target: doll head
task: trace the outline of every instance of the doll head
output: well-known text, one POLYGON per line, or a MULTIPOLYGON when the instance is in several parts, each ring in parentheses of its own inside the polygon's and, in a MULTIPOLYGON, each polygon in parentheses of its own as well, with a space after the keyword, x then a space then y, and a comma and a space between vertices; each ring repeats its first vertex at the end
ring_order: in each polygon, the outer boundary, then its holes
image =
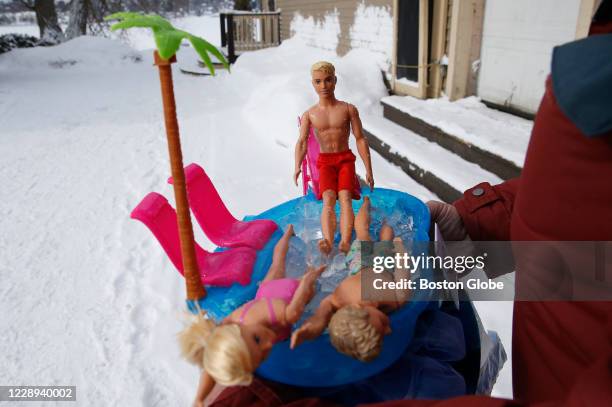
POLYGON ((335 75, 335 68, 330 62, 321 61, 312 65, 311 69, 312 83, 315 90, 320 97, 324 98, 333 97, 337 79, 335 75))
POLYGON ((252 374, 256 367, 248 347, 243 338, 241 333, 240 326, 236 324, 225 324, 214 329, 207 341, 203 362, 204 369, 214 378, 217 383, 227 386, 238 385, 247 385, 251 383, 252 379, 252 374))
POLYGON ((379 355, 382 348, 382 343, 384 335, 390 332, 388 317, 376 308, 371 306, 361 307, 350 305, 341 308, 334 314, 329 323, 329 335, 333 346, 340 352, 364 362, 368 362, 373 360, 379 355))
POLYGON ((224 324, 217 326, 210 320, 203 317, 198 317, 178 335, 182 355, 190 362, 206 370, 209 375, 218 383, 225 386, 240 385, 247 385, 251 383, 254 371, 267 356, 274 342, 276 336, 273 331, 262 325, 253 325, 243 326, 233 323, 224 324))

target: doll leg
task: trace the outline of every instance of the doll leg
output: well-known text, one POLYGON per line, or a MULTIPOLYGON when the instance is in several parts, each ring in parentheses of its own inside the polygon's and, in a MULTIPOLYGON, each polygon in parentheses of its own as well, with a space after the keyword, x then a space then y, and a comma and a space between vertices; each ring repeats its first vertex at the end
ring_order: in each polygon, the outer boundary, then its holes
POLYGON ((333 244, 334 236, 336 229, 336 217, 335 213, 336 193, 332 190, 327 190, 323 192, 323 209, 321 215, 321 223, 323 238, 319 243, 319 248, 322 253, 327 254, 331 252, 333 244))
POLYGON ((294 234, 294 230, 292 225, 288 225, 283 235, 274 248, 272 263, 265 277, 262 281, 262 283, 276 279, 280 279, 285 277, 285 262, 290 239, 294 234))
POLYGON ((339 250, 346 254, 349 251, 353 228, 354 220, 354 214, 352 206, 352 191, 348 190, 342 190, 339 192, 340 210, 340 222, 341 240, 339 244, 339 250))
POLYGON ((389 224, 384 223, 381 228, 380 233, 380 241, 392 241, 394 238, 394 231, 391 226, 387 225, 389 224))
POLYGON ((355 226, 356 238, 362 241, 372 241, 369 231, 370 223, 371 219, 370 214, 371 204, 370 200, 368 196, 364 196, 364 201, 362 205, 359 210, 354 222, 355 226))

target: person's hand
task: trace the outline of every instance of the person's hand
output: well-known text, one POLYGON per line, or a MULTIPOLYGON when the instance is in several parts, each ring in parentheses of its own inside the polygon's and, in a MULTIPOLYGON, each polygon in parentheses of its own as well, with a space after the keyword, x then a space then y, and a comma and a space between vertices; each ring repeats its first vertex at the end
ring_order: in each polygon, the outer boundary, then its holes
POLYGON ((469 238, 462 220, 458 212, 454 206, 449 204, 437 201, 428 201, 427 205, 430 211, 432 223, 433 222, 437 223, 443 238, 447 241, 461 241, 469 238))
POLYGON ((198 400, 200 399, 193 401, 192 407, 205 407, 204 400, 198 400))
POLYGON ((445 247, 448 255, 455 256, 462 256, 473 255, 476 249, 465 227, 462 219, 455 207, 449 204, 437 201, 430 201, 426 203, 429 208, 432 222, 437 223, 442 237, 446 243, 445 247), (451 244, 448 242, 454 242, 451 244))
POLYGON ((301 173, 301 168, 297 168, 294 172, 294 174, 293 176, 295 185, 298 186, 298 179, 301 173))
POLYGON ((373 176, 371 172, 367 172, 366 177, 366 181, 370 188, 370 192, 372 192, 374 187, 374 180, 373 176))

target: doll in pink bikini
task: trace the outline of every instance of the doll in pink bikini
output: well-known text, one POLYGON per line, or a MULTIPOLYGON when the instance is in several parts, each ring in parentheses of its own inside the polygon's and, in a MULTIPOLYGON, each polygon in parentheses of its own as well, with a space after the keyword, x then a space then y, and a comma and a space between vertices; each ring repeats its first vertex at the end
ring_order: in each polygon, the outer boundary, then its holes
POLYGON ((285 261, 290 239, 293 234, 293 227, 289 225, 283 236, 275 246, 272 263, 256 294, 255 299, 236 309, 218 325, 201 315, 194 317, 195 321, 178 335, 183 356, 190 362, 197 365, 203 370, 194 405, 201 405, 214 386, 215 382, 225 386, 250 384, 255 370, 265 359, 275 343, 289 338, 292 325, 299 320, 307 303, 311 300, 315 293, 315 282, 326 266, 315 269, 310 267, 300 280, 285 278, 285 261))

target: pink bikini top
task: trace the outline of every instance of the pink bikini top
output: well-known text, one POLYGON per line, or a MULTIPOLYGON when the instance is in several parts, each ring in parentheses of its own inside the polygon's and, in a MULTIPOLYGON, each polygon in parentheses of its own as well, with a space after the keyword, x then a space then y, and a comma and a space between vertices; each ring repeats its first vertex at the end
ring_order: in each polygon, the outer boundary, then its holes
POLYGON ((277 318, 272 303, 272 299, 267 297, 256 299, 249 302, 245 305, 239 319, 239 324, 242 325, 245 317, 247 313, 254 304, 261 299, 265 299, 267 305, 271 323, 273 327, 272 329, 277 333, 277 338, 276 342, 280 342, 289 338, 291 333, 291 328, 288 326, 279 326, 277 318))

